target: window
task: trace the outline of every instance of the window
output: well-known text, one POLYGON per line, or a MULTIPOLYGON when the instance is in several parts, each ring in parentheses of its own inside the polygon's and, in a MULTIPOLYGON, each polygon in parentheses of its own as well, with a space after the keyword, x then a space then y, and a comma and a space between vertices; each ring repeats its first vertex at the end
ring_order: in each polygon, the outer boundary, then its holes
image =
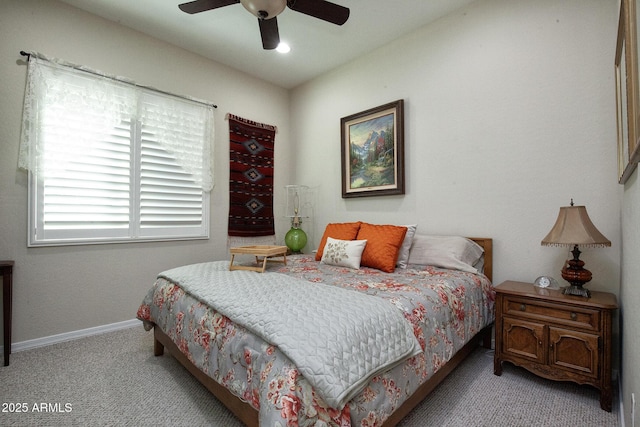
POLYGON ((166 94, 119 80, 32 56, 29 63, 20 159, 20 166, 29 171, 29 246, 208 238, 209 214, 209 192, 212 188, 210 146, 213 135, 213 121, 212 106, 166 94))

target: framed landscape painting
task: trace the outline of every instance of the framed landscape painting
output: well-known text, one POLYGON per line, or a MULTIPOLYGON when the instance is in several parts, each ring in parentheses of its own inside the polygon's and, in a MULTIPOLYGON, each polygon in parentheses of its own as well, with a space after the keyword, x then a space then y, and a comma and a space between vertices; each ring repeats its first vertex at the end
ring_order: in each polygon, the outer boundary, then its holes
POLYGON ((404 175, 404 129, 403 100, 399 100, 345 117, 341 118, 341 153, 342 175, 342 197, 345 198, 405 194, 404 175))
POLYGON ((618 141, 618 182, 624 185, 636 169, 640 158, 640 66, 639 62, 640 52, 640 44, 638 38, 638 29, 640 22, 640 0, 621 0, 615 61, 618 141))
POLYGON ((621 0, 615 61, 616 96, 617 106, 617 126, 618 182, 624 185, 636 168, 640 155, 638 147, 638 137, 640 129, 640 94, 638 74, 637 11, 637 0, 621 0))
MULTIPOLYGON (((629 90, 627 86, 628 76, 626 64, 627 20, 627 12, 624 0, 622 0, 621 4, 618 30, 618 34, 615 61, 616 94, 617 108, 617 126, 618 136, 617 140, 618 156, 618 176, 620 184, 626 182, 629 174, 624 174, 628 169, 630 155, 629 151, 632 138, 629 137, 629 121, 628 98, 629 90)), ((630 119, 633 120, 633 115, 630 119)))

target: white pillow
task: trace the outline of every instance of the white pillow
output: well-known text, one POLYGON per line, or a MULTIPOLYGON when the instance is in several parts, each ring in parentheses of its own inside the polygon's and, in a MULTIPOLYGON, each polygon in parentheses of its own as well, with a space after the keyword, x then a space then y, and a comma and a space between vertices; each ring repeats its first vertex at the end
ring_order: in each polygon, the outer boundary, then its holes
POLYGON ((478 271, 474 266, 480 259, 483 255, 483 250, 481 246, 474 242, 466 238, 459 236, 437 236, 417 235, 417 233, 414 237, 408 260, 409 264, 431 265, 439 267, 459 270, 474 273, 478 273, 478 271))
POLYGON ((417 224, 412 225, 407 225, 407 232, 405 236, 404 240, 399 251, 398 259, 396 265, 397 267, 402 268, 406 268, 408 263, 410 249, 412 245, 414 236, 417 228, 417 224))
POLYGON ((355 269, 359 269, 362 256, 367 240, 340 240, 328 237, 322 254, 321 262, 326 264, 340 266, 355 269))

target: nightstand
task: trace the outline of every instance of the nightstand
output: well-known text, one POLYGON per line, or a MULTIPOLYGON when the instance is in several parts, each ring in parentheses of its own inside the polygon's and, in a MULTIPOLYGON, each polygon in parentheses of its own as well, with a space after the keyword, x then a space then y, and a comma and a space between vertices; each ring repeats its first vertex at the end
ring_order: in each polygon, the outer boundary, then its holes
POLYGON ((529 283, 506 281, 496 287, 496 338, 494 362, 494 375, 502 375, 502 362, 506 361, 522 367, 539 376, 556 381, 571 381, 581 384, 588 384, 600 390, 600 407, 610 412, 612 408, 611 362, 612 354, 612 315, 617 306, 615 295, 603 292, 591 291, 591 297, 587 298, 562 294, 561 290, 539 288, 529 283))

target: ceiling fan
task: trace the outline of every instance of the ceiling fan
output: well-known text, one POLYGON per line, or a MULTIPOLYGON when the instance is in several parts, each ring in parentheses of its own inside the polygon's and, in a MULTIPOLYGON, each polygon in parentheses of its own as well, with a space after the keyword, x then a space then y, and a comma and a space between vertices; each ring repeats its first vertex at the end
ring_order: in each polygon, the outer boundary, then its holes
POLYGON ((295 11, 338 25, 343 25, 349 17, 350 9, 324 0, 195 0, 187 3, 180 4, 179 8, 184 12, 194 14, 235 4, 240 3, 251 13, 258 18, 263 47, 265 50, 275 49, 280 42, 277 21, 276 17, 287 7, 295 11))

